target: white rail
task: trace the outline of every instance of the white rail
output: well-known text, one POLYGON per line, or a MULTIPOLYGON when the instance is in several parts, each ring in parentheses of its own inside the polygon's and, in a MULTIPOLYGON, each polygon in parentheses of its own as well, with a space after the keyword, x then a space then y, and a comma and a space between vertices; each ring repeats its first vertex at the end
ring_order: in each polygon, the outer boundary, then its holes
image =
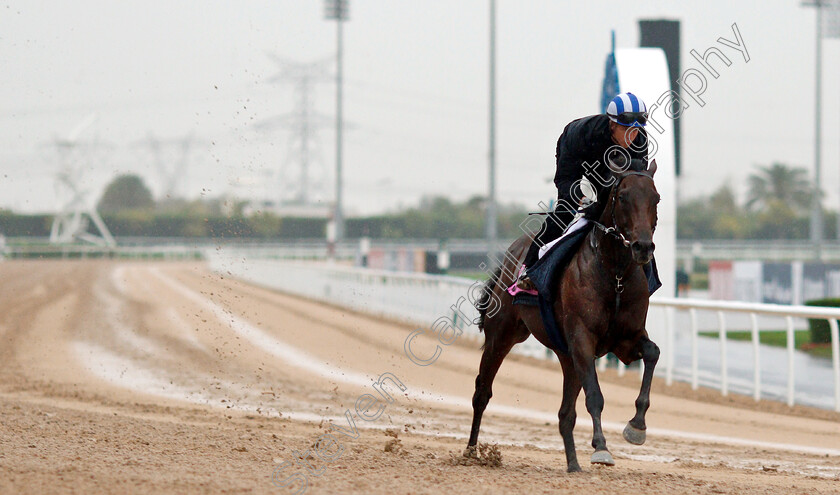
MULTIPOLYGON (((753 354, 753 396, 756 401, 760 400, 762 391, 758 316, 784 317, 786 324, 786 331, 787 371, 787 382, 786 399, 789 406, 794 405, 795 385, 795 329, 794 318, 826 319, 830 327, 835 410, 840 412, 840 338, 838 334, 838 319, 840 319, 840 308, 831 308, 807 306, 797 306, 689 299, 655 298, 651 300, 651 307, 663 307, 666 311, 681 310, 687 311, 690 316, 690 329, 692 337, 692 351, 691 382, 694 389, 698 387, 699 376, 697 339, 699 334, 697 320, 697 311, 712 311, 717 313, 719 326, 721 391, 723 395, 727 395, 729 387, 727 357, 727 327, 724 312, 745 314, 749 316, 753 354)), ((673 343, 675 328, 673 324, 667 324, 667 340, 669 346, 673 343)), ((673 374, 673 363, 666 358, 666 376, 673 374)), ((668 351, 672 351, 672 347, 668 347, 668 351)))
MULTIPOLYGON (((257 258, 248 250, 211 250, 205 254, 212 268, 269 287, 365 312, 400 319, 414 324, 430 325, 443 315, 456 321, 461 316, 464 336, 471 339, 480 339, 477 327, 470 322, 463 322, 463 316, 470 319, 477 315, 471 303, 478 295, 473 292, 480 282, 462 278, 421 274, 380 271, 323 263, 257 258)), ((675 367, 677 337, 689 337, 690 354, 683 359, 690 360, 690 370, 686 378, 695 390, 701 383, 720 386, 723 396, 731 391, 730 367, 744 366, 748 360, 740 359, 730 365, 727 333, 745 328, 751 332, 752 378, 749 385, 739 384, 740 389, 750 388, 756 401, 764 396, 760 355, 762 347, 759 343, 759 318, 775 317, 785 320, 784 330, 773 328, 762 331, 783 330, 787 335, 786 364, 786 386, 783 394, 789 406, 795 403, 795 359, 794 334, 795 322, 805 318, 826 319, 830 325, 834 392, 834 409, 840 412, 840 338, 837 333, 840 308, 794 306, 687 299, 653 298, 648 318, 663 318, 666 335, 660 337, 664 357, 657 371, 663 373, 667 384, 671 384, 677 372, 684 373, 685 366, 675 367), (700 319, 712 315, 716 316, 717 325, 706 320, 704 330, 716 327, 719 339, 719 380, 701 374, 701 341, 708 349, 709 339, 700 339, 700 319), (686 320, 687 332, 680 328, 679 316, 686 320)), ((547 353, 533 338, 517 350, 532 356, 546 357, 547 353)), ((619 362, 618 373, 624 375, 625 367, 619 362)), ((709 366, 705 366, 702 373, 709 374, 709 366)), ((601 360, 598 367, 604 368, 606 361, 601 360)), ((774 363, 775 370, 781 363, 774 363)))

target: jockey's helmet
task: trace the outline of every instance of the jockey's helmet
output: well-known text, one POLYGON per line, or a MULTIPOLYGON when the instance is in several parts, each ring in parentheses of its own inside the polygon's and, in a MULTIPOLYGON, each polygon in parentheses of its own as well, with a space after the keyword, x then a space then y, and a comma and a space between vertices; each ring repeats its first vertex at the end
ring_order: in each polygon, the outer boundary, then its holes
POLYGON ((621 93, 614 97, 607 107, 606 114, 610 120, 624 126, 631 127, 645 127, 648 116, 646 106, 642 99, 631 93, 621 93))

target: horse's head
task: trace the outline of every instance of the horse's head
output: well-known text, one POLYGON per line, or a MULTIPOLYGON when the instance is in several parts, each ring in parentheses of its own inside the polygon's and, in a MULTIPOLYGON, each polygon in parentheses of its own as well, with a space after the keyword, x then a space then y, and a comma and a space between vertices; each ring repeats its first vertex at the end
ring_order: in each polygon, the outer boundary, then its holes
POLYGON ((604 218, 604 222, 610 222, 624 241, 631 248, 633 260, 639 264, 646 264, 651 260, 655 247, 652 239, 657 221, 657 205, 661 199, 654 185, 653 177, 658 167, 654 159, 647 168, 647 163, 640 160, 632 160, 631 165, 624 170, 613 174, 617 182, 613 186, 610 199, 604 214, 612 217, 604 218))

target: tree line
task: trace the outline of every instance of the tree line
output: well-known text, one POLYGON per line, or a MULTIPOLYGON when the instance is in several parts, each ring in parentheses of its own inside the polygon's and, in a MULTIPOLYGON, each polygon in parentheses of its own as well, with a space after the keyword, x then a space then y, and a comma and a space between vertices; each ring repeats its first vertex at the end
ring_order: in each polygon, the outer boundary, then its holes
MULTIPOLYGON (((155 201, 151 192, 140 177, 131 174, 116 177, 106 188, 97 204, 97 209, 112 234, 117 237, 162 237, 285 240, 300 238, 325 238, 327 218, 279 216, 271 212, 249 212, 246 201, 207 198, 199 200, 167 199, 155 201)), ((484 236, 485 199, 477 196, 462 202, 456 202, 444 197, 426 197, 416 206, 393 213, 345 219, 346 236, 350 238, 368 237, 397 239, 406 238, 479 238, 484 236)), ((10 237, 49 237, 53 215, 26 215, 0 210, 0 232, 10 237)), ((500 237, 518 236, 520 222, 525 218, 525 207, 513 205, 502 205, 499 210, 500 237)))
MULTIPOLYGON (((321 238, 325 236, 327 219, 319 218, 279 216, 270 212, 246 213, 247 201, 207 199, 189 201, 178 199, 155 200, 141 178, 134 174, 116 177, 107 187, 96 207, 114 235, 120 237, 236 238, 286 240, 298 238, 321 238)), ((685 200, 678 207, 677 235, 679 239, 807 239, 809 232, 809 211, 813 191, 805 170, 779 163, 759 167, 749 176, 746 200, 740 204, 732 187, 726 183, 709 196, 685 200)), ((364 236, 389 239, 414 238, 483 238, 486 207, 485 197, 475 196, 460 202, 439 195, 422 198, 418 205, 393 213, 346 219, 346 237, 355 238, 364 236)), ((45 237, 49 235, 53 215, 22 215, 0 210, 0 232, 11 237, 45 237)), ((500 238, 514 238, 522 234, 520 226, 526 219, 528 210, 520 204, 503 204, 498 207, 499 234, 500 238)), ((836 230, 836 213, 825 212, 825 237, 834 238, 836 230)))
MULTIPOLYGON (((724 184, 710 195, 683 201, 678 207, 677 234, 678 239, 711 239, 732 240, 747 239, 792 240, 809 238, 811 202, 815 192, 806 170, 800 167, 793 167, 780 162, 765 166, 758 166, 748 178, 746 200, 739 203, 735 192, 730 184, 724 184)), ((837 212, 823 210, 824 225, 823 230, 825 238, 836 238, 837 212)))

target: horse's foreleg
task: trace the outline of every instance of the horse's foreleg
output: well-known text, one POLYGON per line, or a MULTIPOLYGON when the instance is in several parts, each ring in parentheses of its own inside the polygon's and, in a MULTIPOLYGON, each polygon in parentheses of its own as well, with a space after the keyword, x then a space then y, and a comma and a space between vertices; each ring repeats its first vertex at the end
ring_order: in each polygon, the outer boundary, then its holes
POLYGON ((654 370, 660 354, 660 351, 657 345, 646 337, 641 343, 641 352, 644 365, 644 370, 642 383, 639 395, 635 402, 636 408, 636 414, 628 423, 624 430, 623 435, 626 441, 636 445, 641 445, 645 442, 646 436, 646 430, 645 415, 650 405, 650 392, 654 370))
POLYGON ((614 461, 606 446, 606 441, 602 430, 601 415, 604 405, 604 399, 598 382, 593 351, 591 343, 578 341, 572 345, 574 366, 584 391, 587 410, 592 418, 593 424, 593 434, 592 445, 595 450, 591 458, 591 463, 595 464, 614 465, 614 461))
POLYGON ((558 413, 559 425, 559 430, 563 440, 567 464, 567 472, 577 472, 582 471, 577 460, 573 434, 573 430, 576 422, 576 411, 575 407, 581 388, 581 384, 576 373, 571 359, 567 356, 562 356, 558 354, 563 370, 563 395, 561 407, 558 413))
POLYGON ((467 448, 463 454, 467 457, 475 457, 478 434, 483 413, 492 395, 492 385, 495 377, 503 361, 515 343, 514 339, 502 337, 501 341, 488 340, 481 359, 479 371, 475 383, 475 391, 472 402, 474 412, 471 431, 467 448))

